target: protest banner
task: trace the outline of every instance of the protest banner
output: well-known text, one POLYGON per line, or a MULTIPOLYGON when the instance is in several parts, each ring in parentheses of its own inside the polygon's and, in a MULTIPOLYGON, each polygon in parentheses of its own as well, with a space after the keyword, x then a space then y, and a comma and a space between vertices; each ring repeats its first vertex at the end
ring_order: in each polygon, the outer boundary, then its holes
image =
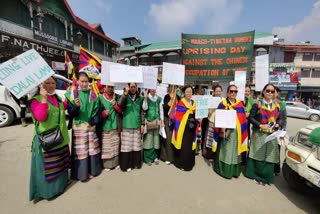
POLYGON ((143 76, 142 67, 132 66, 125 65, 123 64, 113 63, 109 65, 110 67, 110 82, 115 83, 132 83, 130 82, 138 83, 142 83, 143 81, 143 76))
MULTIPOLYGON (((229 80, 233 79, 235 71, 251 71, 253 50, 254 35, 254 31, 249 32, 232 34, 211 35, 191 34, 182 34, 182 62, 185 66, 186 81, 201 81, 224 80, 229 80)), ((250 74, 246 75, 249 79, 250 74)))
POLYGON ((236 71, 235 74, 234 84, 237 86, 237 91, 238 89, 237 97, 235 97, 241 101, 244 101, 245 99, 245 94, 246 78, 246 73, 248 72, 244 71, 236 71))
POLYGON ((217 109, 215 112, 215 127, 220 128, 229 128, 234 129, 236 126, 236 111, 234 110, 227 110, 217 109))
POLYGON ((208 98, 208 108, 211 109, 216 109, 221 101, 222 100, 221 97, 217 97, 207 96, 208 98))
POLYGON ((142 67, 143 75, 143 83, 139 83, 138 86, 139 88, 152 89, 156 89, 158 81, 157 82, 158 74, 158 69, 154 67, 146 66, 140 66, 142 67))
POLYGON ((267 53, 266 55, 256 56, 255 61, 255 91, 262 91, 263 87, 267 84, 269 83, 269 56, 267 53))
POLYGON ((40 55, 38 52, 32 49, 27 51, 20 55, 19 55, 12 59, 5 62, 0 65, 0 83, 4 85, 15 97, 20 98, 25 95, 44 81, 54 74, 54 72, 51 68, 40 55))
POLYGON ((162 79, 162 83, 168 84, 177 85, 183 86, 185 81, 185 67, 184 65, 169 63, 163 63, 162 79))
POLYGON ((192 98, 196 103, 196 113, 195 115, 196 119, 203 118, 209 117, 208 116, 208 97, 206 96, 197 95, 193 95, 192 98))

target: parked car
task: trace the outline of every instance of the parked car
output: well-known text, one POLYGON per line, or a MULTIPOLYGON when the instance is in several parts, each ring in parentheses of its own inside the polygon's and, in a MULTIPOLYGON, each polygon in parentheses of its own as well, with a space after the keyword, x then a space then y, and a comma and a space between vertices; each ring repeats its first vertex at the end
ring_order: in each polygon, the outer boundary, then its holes
MULTIPOLYGON (((20 118, 20 107, 17 99, 13 97, 13 96, 6 87, 0 84, 0 128, 3 127, 8 126, 15 120, 20 118)), ((56 74, 54 75, 59 81, 63 81, 65 87, 56 90, 56 92, 63 100, 64 98, 64 93, 66 92, 66 88, 71 82, 70 80, 61 75, 56 74)), ((30 112, 26 112, 26 116, 27 118, 31 117, 31 113, 30 112)), ((28 97, 31 98, 32 94, 28 97)))
POLYGON ((302 118, 309 119, 313 121, 318 121, 320 118, 320 111, 309 107, 303 103, 297 102, 288 101, 287 100, 286 105, 287 116, 292 117, 302 118))
POLYGON ((286 146, 285 156, 285 160, 283 164, 282 171, 284 179, 286 180, 290 187, 300 192, 307 193, 320 193, 320 148, 319 144, 316 144, 309 141, 309 136, 311 132, 315 129, 320 127, 320 124, 313 124, 299 130, 295 137, 292 139, 290 144, 286 146))

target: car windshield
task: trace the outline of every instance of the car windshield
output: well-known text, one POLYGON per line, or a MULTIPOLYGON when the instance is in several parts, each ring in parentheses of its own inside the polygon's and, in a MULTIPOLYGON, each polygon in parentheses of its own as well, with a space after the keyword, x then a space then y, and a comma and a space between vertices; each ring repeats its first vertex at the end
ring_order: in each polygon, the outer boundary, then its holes
POLYGON ((308 147, 311 148, 312 148, 313 144, 308 140, 309 137, 310 136, 302 133, 299 133, 298 138, 298 143, 308 147))

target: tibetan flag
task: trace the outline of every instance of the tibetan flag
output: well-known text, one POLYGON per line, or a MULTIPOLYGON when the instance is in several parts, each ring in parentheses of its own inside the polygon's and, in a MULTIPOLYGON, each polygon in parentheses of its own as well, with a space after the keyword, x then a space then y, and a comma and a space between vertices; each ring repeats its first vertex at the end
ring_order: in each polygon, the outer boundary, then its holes
POLYGON ((176 110, 178 102, 178 100, 176 94, 175 92, 172 103, 171 104, 170 108, 168 112, 168 115, 171 120, 175 121, 176 114, 176 110))
POLYGON ((90 96, 89 100, 90 102, 97 98, 99 95, 99 90, 97 85, 95 81, 96 80, 93 80, 91 85, 90 96))
POLYGON ((72 79, 72 83, 70 96, 69 99, 70 101, 74 101, 78 96, 78 86, 77 79, 75 73, 73 73, 72 79))
POLYGON ((80 60, 79 68, 79 72, 86 72, 90 78, 98 79, 97 78, 99 75, 100 77, 101 63, 103 61, 96 56, 91 53, 80 46, 80 53, 79 62, 80 60))
POLYGON ((72 74, 74 67, 71 60, 66 51, 64 51, 65 61, 65 67, 68 73, 68 74, 72 74))

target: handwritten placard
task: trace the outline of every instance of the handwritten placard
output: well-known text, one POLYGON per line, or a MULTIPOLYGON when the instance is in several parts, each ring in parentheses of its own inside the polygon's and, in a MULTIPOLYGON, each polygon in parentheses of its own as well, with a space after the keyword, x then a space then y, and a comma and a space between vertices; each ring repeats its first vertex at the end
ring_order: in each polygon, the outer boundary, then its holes
POLYGON ((143 75, 143 83, 139 83, 138 86, 138 87, 148 89, 156 89, 157 87, 158 69, 153 67, 147 66, 140 66, 142 67, 143 75))
POLYGON ((170 84, 174 85, 178 85, 183 86, 185 81, 185 65, 176 64, 170 63, 163 63, 162 79, 162 83, 170 84))
POLYGON ((241 100, 239 101, 244 101, 245 97, 245 93, 246 77, 246 71, 236 71, 235 74, 235 78, 234 82, 237 87, 238 92, 237 95, 237 99, 241 100))
POLYGON ((193 95, 192 98, 196 103, 196 113, 195 117, 198 119, 200 118, 204 118, 208 117, 208 97, 206 96, 197 95, 193 95))
POLYGON ((234 129, 236 126, 236 111, 234 110, 227 110, 217 109, 215 112, 215 127, 220 128, 227 128, 234 129))
POLYGON ((40 83, 44 81, 54 74, 54 72, 51 68, 40 55, 38 52, 32 49, 16 57, 1 64, 0 67, 0 81, 15 97, 20 98, 25 95, 40 84, 40 83))

